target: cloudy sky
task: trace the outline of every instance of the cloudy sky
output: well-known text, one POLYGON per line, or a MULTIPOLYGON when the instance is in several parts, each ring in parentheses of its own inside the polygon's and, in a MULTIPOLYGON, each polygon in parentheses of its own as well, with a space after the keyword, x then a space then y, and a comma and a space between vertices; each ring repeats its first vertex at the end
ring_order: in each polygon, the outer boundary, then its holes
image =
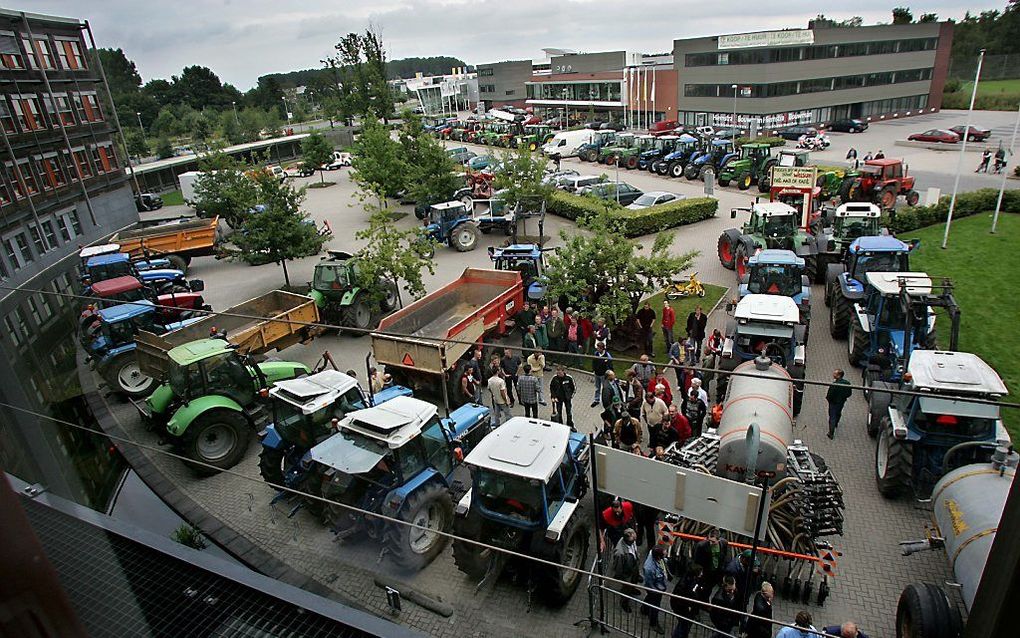
POLYGON ((452 55, 472 64, 510 59, 539 58, 543 47, 559 47, 587 51, 620 49, 647 53, 671 51, 673 38, 804 26, 820 10, 832 19, 862 15, 866 24, 891 21, 891 7, 906 4, 916 15, 933 11, 943 18, 959 18, 967 8, 972 12, 1004 7, 1007 2, 979 0, 974 6, 950 0, 928 0, 917 6, 905 0, 857 0, 847 12, 845 2, 717 0, 708 3, 689 0, 294 0, 33 0, 20 7, 36 12, 89 19, 100 46, 121 48, 135 61, 144 80, 176 74, 186 65, 208 65, 224 80, 243 90, 251 87, 259 75, 321 66, 319 60, 328 55, 340 35, 374 24, 380 29, 392 59, 416 56, 452 55))

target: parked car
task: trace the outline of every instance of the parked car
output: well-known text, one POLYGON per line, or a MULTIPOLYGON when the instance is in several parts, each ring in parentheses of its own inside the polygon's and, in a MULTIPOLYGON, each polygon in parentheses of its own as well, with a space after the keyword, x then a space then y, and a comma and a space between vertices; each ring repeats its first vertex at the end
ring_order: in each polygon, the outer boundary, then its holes
POLYGON ((314 174, 315 170, 311 169, 310 167, 306 166, 304 162, 300 162, 289 167, 284 170, 284 174, 286 178, 308 177, 314 174))
MULTIPOLYGON (((969 129, 969 133, 967 135, 967 140, 977 142, 987 140, 991 135, 991 131, 987 129, 983 129, 972 125, 969 129)), ((965 126, 960 125, 960 126, 951 127, 949 130, 957 135, 961 140, 964 136, 965 126)))
POLYGON ((607 180, 602 176, 591 176, 593 175, 579 176, 569 176, 557 179, 557 183, 556 187, 567 192, 577 192, 583 188, 597 184, 607 180))
POLYGON ((715 128, 711 126, 699 126, 694 130, 698 136, 705 137, 709 137, 713 136, 715 132, 715 128))
POLYGON ((162 208, 164 203, 160 196, 152 193, 141 193, 135 197, 135 201, 136 207, 139 212, 152 211, 162 208))
POLYGON ((553 128, 564 128, 577 125, 580 122, 574 117, 565 118, 561 115, 547 120, 544 123, 553 128))
POLYGON ((559 171, 546 174, 542 179, 542 183, 557 186, 561 180, 565 180, 568 178, 578 176, 579 172, 572 169, 567 169, 559 171))
POLYGON ((741 137, 744 133, 743 131, 737 128, 727 128, 723 129, 719 129, 714 132, 713 137, 717 139, 735 139, 741 137))
POLYGON ((466 165, 468 161, 473 158, 477 157, 477 153, 463 147, 452 149, 448 149, 448 153, 452 160, 457 163, 462 165, 466 165))
POLYGON ((637 210, 684 199, 685 195, 662 191, 652 191, 644 193, 627 206, 628 209, 637 210))
POLYGON ((960 141, 960 136, 956 133, 950 130, 938 129, 930 129, 921 133, 916 133, 909 136, 907 141, 915 141, 941 143, 956 143, 960 141))
POLYGON ((777 132, 777 136, 788 140, 797 141, 801 136, 811 137, 815 136, 819 133, 814 127, 806 126, 792 126, 782 129, 777 132))
POLYGON ((855 133, 862 132, 868 128, 868 123, 858 119, 840 119, 829 124, 828 129, 830 131, 855 133))
POLYGON ((494 163, 494 157, 487 155, 477 155, 469 159, 468 159, 465 165, 470 169, 477 171, 491 168, 494 163))
POLYGON ((607 181, 594 184, 580 189, 579 194, 584 195, 590 195, 600 199, 616 201, 623 206, 628 206, 636 201, 644 193, 639 189, 624 182, 609 182, 607 181))
POLYGON ((605 130, 610 130, 621 131, 625 130, 625 124, 618 122, 605 122, 601 124, 600 129, 605 130))

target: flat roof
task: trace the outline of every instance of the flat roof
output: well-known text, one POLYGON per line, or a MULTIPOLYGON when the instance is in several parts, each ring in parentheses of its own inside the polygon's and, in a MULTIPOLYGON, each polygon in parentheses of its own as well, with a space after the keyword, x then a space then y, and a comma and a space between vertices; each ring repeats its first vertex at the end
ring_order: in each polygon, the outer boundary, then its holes
MULTIPOLYGON (((189 163, 199 159, 204 155, 193 153, 166 159, 131 167, 127 169, 129 173, 133 171, 140 175, 159 170, 189 163)), ((221 149, 225 153, 230 154, 269 147, 282 143, 300 140, 309 136, 308 132, 293 135, 274 138, 231 146, 221 149)))
POLYGON ((470 466, 528 479, 547 481, 562 463, 566 452, 571 430, 566 425, 549 421, 519 417, 513 417, 485 437, 466 457, 465 462, 470 466))
POLYGON ((978 356, 972 353, 925 350, 916 350, 911 354, 907 370, 911 374, 913 384, 918 388, 964 393, 1008 395, 1008 390, 996 371, 978 356))
POLYGON ((786 265, 797 265, 803 267, 806 261, 790 250, 776 249, 766 249, 758 252, 749 258, 749 263, 753 264, 758 263, 763 264, 786 265))
POLYGON ((914 296, 931 294, 932 288, 932 282, 925 272, 868 272, 866 276, 867 282, 883 295, 898 295, 900 291, 900 280, 905 281, 908 295, 914 296))
POLYGON ((735 311, 735 319, 740 320, 751 320, 790 323, 799 323, 800 317, 800 310, 796 303, 791 297, 763 294, 749 294, 739 301, 735 311))

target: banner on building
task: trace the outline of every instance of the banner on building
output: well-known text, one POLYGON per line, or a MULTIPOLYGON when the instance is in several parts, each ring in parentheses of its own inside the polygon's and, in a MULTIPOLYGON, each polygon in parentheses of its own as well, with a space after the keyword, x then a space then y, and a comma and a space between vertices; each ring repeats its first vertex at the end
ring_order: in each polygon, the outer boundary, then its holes
POLYGON ((718 36, 718 49, 722 50, 748 48, 784 46, 810 44, 814 44, 814 31, 809 29, 798 29, 794 30, 769 31, 718 36))
POLYGON ((785 188, 812 189, 816 183, 816 167, 792 167, 774 166, 772 169, 772 179, 771 186, 774 188, 780 187, 785 188))

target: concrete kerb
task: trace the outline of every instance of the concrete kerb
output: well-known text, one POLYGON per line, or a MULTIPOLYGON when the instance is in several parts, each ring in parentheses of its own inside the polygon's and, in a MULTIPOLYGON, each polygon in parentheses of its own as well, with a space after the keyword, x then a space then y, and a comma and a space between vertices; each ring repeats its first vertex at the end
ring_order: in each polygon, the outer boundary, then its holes
MULTIPOLYGON (((937 151, 954 152, 959 152, 960 144, 953 144, 926 142, 903 140, 894 140, 894 146, 920 148, 937 151)), ((999 148, 999 144, 993 144, 978 142, 968 142, 965 152, 972 152, 977 153, 986 150, 994 151, 999 148)))

